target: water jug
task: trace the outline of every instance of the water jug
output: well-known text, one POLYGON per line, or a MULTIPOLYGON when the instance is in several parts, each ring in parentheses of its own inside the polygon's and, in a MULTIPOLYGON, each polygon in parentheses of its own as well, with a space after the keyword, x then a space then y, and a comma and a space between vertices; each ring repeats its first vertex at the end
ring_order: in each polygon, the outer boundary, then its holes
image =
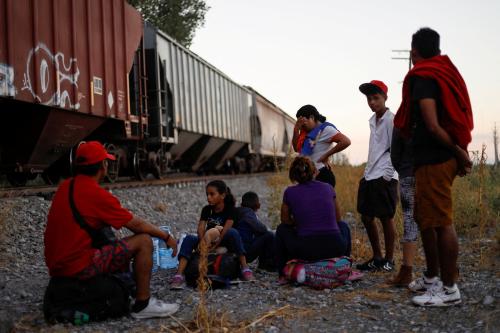
MULTIPOLYGON (((178 261, 176 257, 172 257, 173 250, 170 248, 168 248, 166 243, 162 238, 161 240, 160 238, 158 247, 159 249, 159 265, 161 269, 169 269, 176 268, 178 264, 178 261)), ((160 229, 170 234, 171 234, 170 228, 167 226, 161 226, 160 229)))

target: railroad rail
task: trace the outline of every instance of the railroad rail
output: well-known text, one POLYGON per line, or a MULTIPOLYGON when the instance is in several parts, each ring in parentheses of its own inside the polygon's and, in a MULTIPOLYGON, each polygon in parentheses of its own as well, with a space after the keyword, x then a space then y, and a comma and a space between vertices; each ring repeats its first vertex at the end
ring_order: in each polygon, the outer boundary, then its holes
MULTIPOLYGON (((273 174, 272 172, 265 172, 263 173, 246 174, 226 175, 190 176, 183 176, 160 179, 155 179, 140 181, 121 181, 113 183, 102 183, 101 186, 106 189, 111 190, 118 189, 135 188, 151 186, 159 186, 177 184, 196 182, 206 182, 215 179, 224 179, 222 180, 249 177, 254 177, 269 176, 273 174)), ((0 198, 10 198, 32 196, 49 196, 55 192, 58 186, 27 186, 25 187, 14 187, 0 188, 0 198)))

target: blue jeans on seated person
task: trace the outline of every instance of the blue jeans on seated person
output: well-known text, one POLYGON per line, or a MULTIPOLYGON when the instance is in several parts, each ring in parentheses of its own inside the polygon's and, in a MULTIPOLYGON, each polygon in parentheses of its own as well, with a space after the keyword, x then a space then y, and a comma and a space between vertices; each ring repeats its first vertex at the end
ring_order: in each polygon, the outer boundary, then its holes
POLYGON ((292 259, 299 259, 308 261, 312 261, 343 256, 350 256, 351 252, 351 236, 349 227, 344 221, 338 221, 340 232, 335 234, 323 234, 307 236, 298 236, 295 226, 284 224, 280 224, 276 231, 275 244, 276 258, 276 262, 279 274, 282 275, 282 271, 288 261, 292 259))
MULTIPOLYGON (((241 255, 245 255, 245 249, 244 249, 240 235, 235 228, 228 229, 221 242, 220 245, 226 247, 228 251, 234 253, 239 256, 241 255)), ((179 257, 185 257, 188 261, 191 257, 194 250, 196 250, 199 242, 199 236, 190 234, 185 237, 182 243, 181 247, 179 251, 179 257)))

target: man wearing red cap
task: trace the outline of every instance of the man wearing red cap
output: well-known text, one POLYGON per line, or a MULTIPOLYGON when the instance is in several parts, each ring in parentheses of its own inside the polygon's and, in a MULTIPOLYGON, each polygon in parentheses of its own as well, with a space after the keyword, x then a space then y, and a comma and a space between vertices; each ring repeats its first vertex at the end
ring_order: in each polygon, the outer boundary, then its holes
POLYGON ((152 263, 152 236, 164 239, 169 247, 173 248, 173 256, 177 251, 176 240, 169 234, 133 215, 121 205, 117 198, 98 185, 107 174, 108 160, 115 160, 114 156, 109 154, 100 142, 94 141, 80 144, 76 153, 76 176, 63 182, 59 187, 53 199, 48 218, 44 236, 45 258, 51 277, 76 277, 83 280, 88 279, 100 274, 126 271, 132 258, 134 259, 134 271, 137 288, 136 299, 132 309, 132 317, 139 318, 164 317, 176 312, 179 307, 175 304, 167 304, 150 296, 150 283, 152 263), (118 229, 125 227, 133 232, 133 236, 115 241, 108 245, 96 246, 90 233, 108 226, 118 229), (79 222, 83 222, 88 230, 81 226, 79 222), (82 217, 78 222, 78 214, 82 217))
POLYGON ((398 175, 392 164, 390 155, 394 116, 385 105, 387 98, 387 87, 382 81, 375 80, 360 85, 359 90, 366 95, 368 105, 374 113, 369 121, 370 127, 370 135, 368 159, 366 165, 364 175, 359 184, 357 206, 358 211, 362 216, 362 221, 366 229, 373 253, 373 257, 364 263, 357 265, 358 269, 365 271, 379 270, 389 272, 394 269, 394 260, 393 262, 395 234, 394 216, 398 197, 397 193, 398 175), (384 233, 385 257, 383 257, 380 245, 377 225, 375 223, 375 216, 381 221, 384 233))
POLYGON ((455 66, 446 55, 440 55, 440 35, 430 28, 421 28, 412 36, 411 51, 411 58, 414 65, 405 78, 403 84, 403 100, 394 120, 394 126, 398 128, 405 137, 412 137, 414 157, 416 186, 415 191, 415 218, 419 227, 426 258, 427 269, 423 276, 409 284, 409 289, 415 292, 424 290, 424 294, 413 297, 412 302, 422 306, 446 306, 461 303, 461 295, 456 283, 458 275, 457 263, 458 251, 458 242, 452 219, 452 186, 455 176, 469 173, 472 163, 468 156, 467 147, 471 140, 471 132, 473 128, 473 121, 471 105, 465 82, 455 66))

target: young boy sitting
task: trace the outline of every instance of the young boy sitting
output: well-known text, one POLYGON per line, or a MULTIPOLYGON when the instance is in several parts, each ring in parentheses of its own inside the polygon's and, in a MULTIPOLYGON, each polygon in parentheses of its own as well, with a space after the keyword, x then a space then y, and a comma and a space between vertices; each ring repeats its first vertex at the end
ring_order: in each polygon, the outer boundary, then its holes
POLYGON ((387 98, 387 87, 382 81, 375 80, 360 85, 359 90, 366 96, 368 105, 374 114, 369 120, 370 130, 369 152, 364 175, 359 184, 357 207, 358 211, 362 216, 362 221, 366 229, 373 252, 373 257, 365 263, 356 266, 359 270, 370 271, 376 270, 390 271, 394 269, 393 255, 394 251, 395 231, 394 217, 398 196, 397 192, 398 180, 398 175, 391 162, 390 156, 394 116, 385 105, 387 98), (382 256, 377 227, 374 221, 375 217, 379 218, 383 228, 385 248, 385 257, 382 256))
POLYGON ((275 271, 274 248, 274 233, 268 230, 266 226, 257 217, 256 212, 260 207, 260 203, 258 195, 254 192, 247 192, 242 197, 241 207, 236 209, 236 218, 235 227, 240 234, 246 253, 246 257, 248 264, 258 258, 259 260, 258 268, 264 269, 270 271, 275 271))

